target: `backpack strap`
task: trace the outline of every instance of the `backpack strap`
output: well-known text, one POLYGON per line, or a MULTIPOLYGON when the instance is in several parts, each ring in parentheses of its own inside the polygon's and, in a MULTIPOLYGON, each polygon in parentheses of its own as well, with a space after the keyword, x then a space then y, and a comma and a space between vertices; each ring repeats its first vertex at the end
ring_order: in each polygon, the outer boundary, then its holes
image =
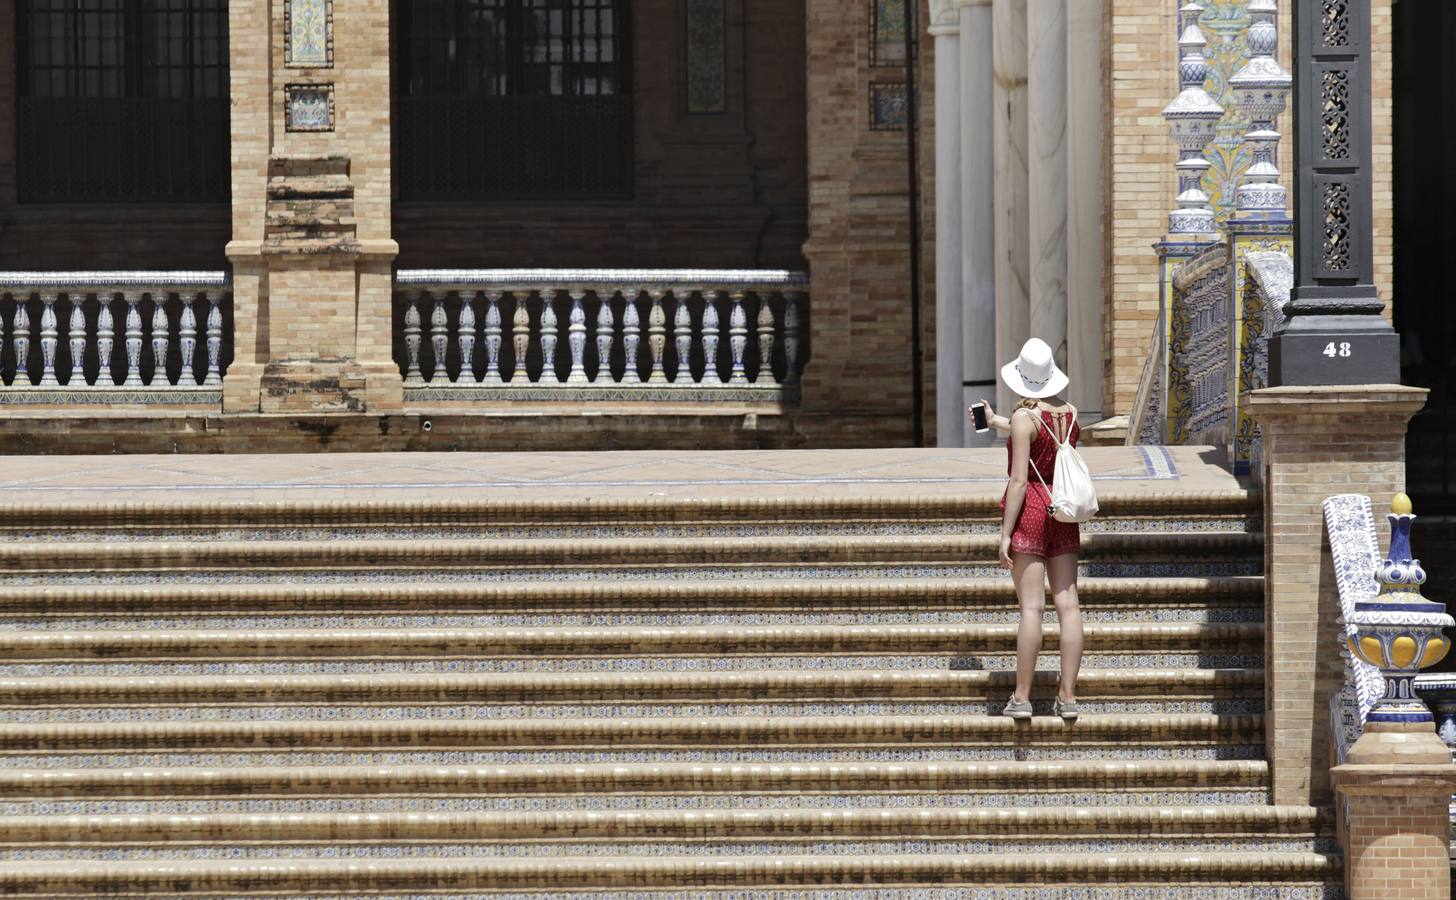
MULTIPOLYGON (((1050 496, 1050 488, 1041 475, 1030 453, 1030 448, 1028 448, 1028 464, 1050 496)), ((1055 434, 1052 432, 1041 415, 1039 410, 1033 411, 1029 409, 1027 411, 1033 414, 1036 421, 1040 423, 1042 427, 1048 429, 1048 433, 1051 437, 1054 443, 1060 448, 1061 444, 1057 442, 1055 434)))

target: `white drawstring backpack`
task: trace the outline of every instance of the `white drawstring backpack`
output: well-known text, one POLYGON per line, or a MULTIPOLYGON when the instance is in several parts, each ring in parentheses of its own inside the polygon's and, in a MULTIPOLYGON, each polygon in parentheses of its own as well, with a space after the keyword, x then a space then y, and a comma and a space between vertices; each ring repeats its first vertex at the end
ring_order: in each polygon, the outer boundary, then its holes
POLYGON ((1035 417, 1058 447, 1054 467, 1054 482, 1052 486, 1048 486, 1033 462, 1029 459, 1033 470, 1050 495, 1050 512, 1055 520, 1067 523, 1081 523, 1089 521, 1098 511, 1098 502, 1095 488, 1085 461, 1070 442, 1070 428, 1067 442, 1061 442, 1039 414, 1035 417))

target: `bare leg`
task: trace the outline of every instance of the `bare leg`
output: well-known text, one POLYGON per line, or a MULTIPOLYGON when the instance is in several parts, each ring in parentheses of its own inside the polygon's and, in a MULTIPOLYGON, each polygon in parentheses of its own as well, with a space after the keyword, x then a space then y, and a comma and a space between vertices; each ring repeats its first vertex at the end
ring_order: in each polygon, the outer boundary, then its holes
POLYGON ((1084 642, 1082 619, 1079 606, 1076 586, 1078 555, 1074 552, 1053 557, 1046 562, 1053 600, 1058 616, 1060 627, 1060 654, 1061 674, 1058 697, 1065 702, 1074 701, 1076 694, 1076 684, 1082 659, 1084 642))
POLYGON ((1045 561, 1041 556, 1012 552, 1012 573, 1020 607, 1020 618, 1017 643, 1017 667, 1015 697, 1018 701, 1029 700, 1037 659, 1041 649, 1045 600, 1045 561))

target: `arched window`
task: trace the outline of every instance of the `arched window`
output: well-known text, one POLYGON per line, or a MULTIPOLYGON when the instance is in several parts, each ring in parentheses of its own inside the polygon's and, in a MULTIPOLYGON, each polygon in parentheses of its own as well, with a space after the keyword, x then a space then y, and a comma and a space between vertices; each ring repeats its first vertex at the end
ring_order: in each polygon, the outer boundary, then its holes
POLYGON ((395 139, 397 186, 403 200, 556 200, 629 196, 632 188, 632 115, 627 0, 406 0, 397 5, 395 139))
POLYGON ((20 202, 225 202, 229 196, 227 0, 21 0, 18 11, 18 69, 17 176, 20 202))

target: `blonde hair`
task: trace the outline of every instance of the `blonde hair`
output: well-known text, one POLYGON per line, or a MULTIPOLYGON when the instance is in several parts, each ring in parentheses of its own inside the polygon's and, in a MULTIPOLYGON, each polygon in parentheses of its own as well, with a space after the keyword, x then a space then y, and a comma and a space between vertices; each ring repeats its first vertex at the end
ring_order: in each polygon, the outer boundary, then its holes
POLYGON ((1023 397, 1017 402, 1017 407, 1021 409, 1036 410, 1040 401, 1036 398, 1023 397))

